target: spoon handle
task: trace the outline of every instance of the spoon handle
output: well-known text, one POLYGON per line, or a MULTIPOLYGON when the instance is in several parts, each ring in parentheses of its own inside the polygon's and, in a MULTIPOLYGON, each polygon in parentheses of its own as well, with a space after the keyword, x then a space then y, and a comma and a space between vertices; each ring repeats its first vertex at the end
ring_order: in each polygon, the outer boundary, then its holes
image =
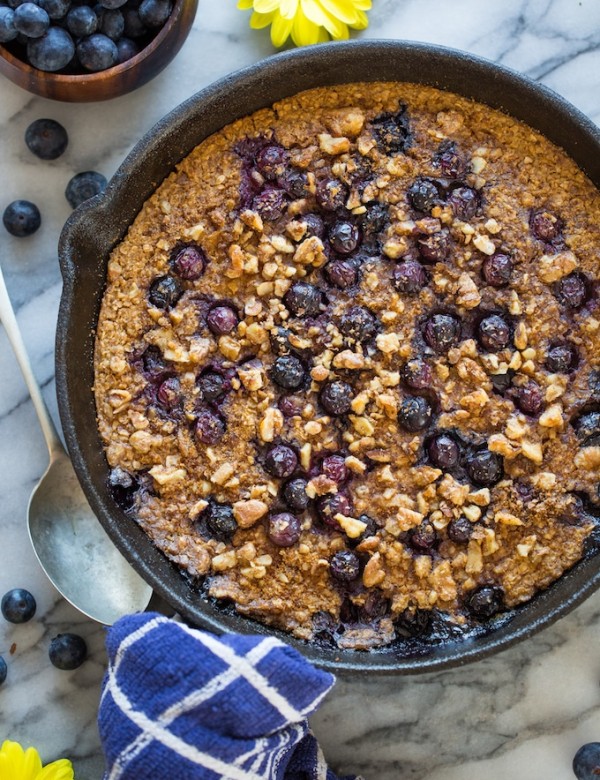
POLYGON ((11 303, 0 266, 0 320, 3 324, 9 340, 20 367, 27 386, 45 438, 48 449, 51 457, 58 452, 65 451, 43 400, 39 386, 33 373, 29 359, 11 303))

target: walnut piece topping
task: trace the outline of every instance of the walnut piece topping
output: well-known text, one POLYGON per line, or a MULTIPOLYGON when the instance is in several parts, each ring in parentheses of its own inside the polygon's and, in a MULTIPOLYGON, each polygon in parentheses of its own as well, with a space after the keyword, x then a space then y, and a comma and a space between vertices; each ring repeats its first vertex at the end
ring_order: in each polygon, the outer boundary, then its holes
POLYGON ((490 237, 480 234, 476 234, 473 239, 473 243, 477 249, 478 249, 483 253, 490 256, 494 254, 496 250, 496 245, 488 238, 490 237))
POLYGON ((562 428, 564 423, 562 412, 562 405, 557 403, 548 407, 540 416, 538 421, 540 426, 547 428, 562 428))
POLYGON ((212 569, 215 571, 224 571, 235 567, 237 563, 236 550, 230 550, 217 555, 212 558, 212 569))
POLYGON ((600 446, 591 446, 589 447, 582 447, 576 455, 574 461, 577 468, 588 470, 594 470, 600 468, 600 446))
POLYGON ((266 514, 268 510, 268 506, 262 501, 254 499, 237 501, 233 505, 233 514, 240 528, 248 528, 255 524, 258 520, 266 514))
POLYGON ((320 149, 326 154, 333 156, 342 154, 349 151, 350 147, 350 142, 348 138, 344 137, 334 137, 329 134, 323 133, 318 135, 320 149))
POLYGON ((557 281, 570 273, 578 267, 578 261, 572 251, 564 251, 549 255, 543 255, 538 262, 538 275, 541 280, 546 283, 551 283, 557 281))
POLYGON ((365 367, 365 359, 363 355, 359 353, 356 353, 348 349, 346 349, 336 355, 333 360, 333 364, 335 368, 343 368, 353 370, 359 370, 365 367))
POLYGON ((276 436, 283 430, 284 419, 282 412, 278 409, 274 407, 268 407, 259 425, 258 431, 260 437, 263 442, 272 442, 276 436))
POLYGON ((469 274, 464 271, 459 278, 458 283, 458 287, 456 301, 459 306, 463 306, 468 309, 475 308, 481 303, 481 295, 477 286, 469 274))
POLYGON ((303 241, 297 248, 293 258, 293 262, 299 265, 310 265, 317 268, 322 266, 326 261, 326 257, 322 240, 315 236, 311 236, 303 241))
POLYGON ((155 465, 149 471, 149 473, 158 484, 162 486, 179 482, 187 477, 187 472, 185 469, 172 466, 155 465))
POLYGON ((366 523, 355 518, 346 516, 338 512, 334 517, 349 538, 356 539, 368 528, 366 523))
POLYGON ((381 565, 381 557, 379 552, 376 552, 369 560, 364 568, 362 578, 364 586, 368 588, 378 586, 385 578, 385 573, 381 565))
POLYGON ((219 485, 223 485, 232 477, 235 472, 234 467, 229 463, 227 462, 220 465, 210 478, 212 483, 219 485))
POLYGON ((376 338, 376 344, 378 349, 385 354, 390 354, 398 351, 400 347, 400 342, 397 333, 391 332, 392 333, 378 334, 376 338))

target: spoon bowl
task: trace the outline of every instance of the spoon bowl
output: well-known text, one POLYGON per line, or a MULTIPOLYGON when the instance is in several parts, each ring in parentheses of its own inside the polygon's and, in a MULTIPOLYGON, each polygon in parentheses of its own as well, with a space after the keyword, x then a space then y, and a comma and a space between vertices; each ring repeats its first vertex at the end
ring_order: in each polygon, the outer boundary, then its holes
POLYGON ((0 269, 0 316, 29 390, 50 454, 49 466, 32 493, 27 510, 29 536, 37 559, 51 582, 66 600, 88 617, 106 625, 111 625, 125 614, 142 611, 146 608, 152 595, 152 588, 134 570, 117 549, 94 514, 83 492, 70 460, 60 440, 43 400, 30 364, 0 269))

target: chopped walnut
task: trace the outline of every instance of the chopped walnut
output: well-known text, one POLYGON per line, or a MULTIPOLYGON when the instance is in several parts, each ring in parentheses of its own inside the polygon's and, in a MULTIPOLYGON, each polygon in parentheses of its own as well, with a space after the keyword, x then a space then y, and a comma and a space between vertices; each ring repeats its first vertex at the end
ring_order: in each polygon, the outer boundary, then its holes
POLYGON ((564 423, 561 404, 556 403, 548 407, 540 416, 538 421, 540 426, 547 428, 562 428, 564 423))
POLYGON ((469 494, 470 489, 468 485, 459 483, 450 474, 446 474, 443 478, 438 486, 438 493, 453 504, 457 506, 462 506, 469 494))
POLYGON ((254 499, 237 501, 233 505, 233 514, 240 528, 248 528, 252 526, 262 517, 268 512, 268 506, 262 501, 254 499))
POLYGON ((326 261, 326 257, 322 240, 315 236, 311 236, 303 241, 297 248, 293 258, 293 262, 299 265, 310 265, 317 268, 322 266, 326 261))
POLYGON ((149 471, 149 473, 158 484, 162 486, 177 483, 183 480, 187 475, 187 471, 184 469, 171 466, 155 465, 149 471))
POLYGON ((356 353, 351 350, 346 349, 336 355, 333 359, 333 364, 335 368, 343 368, 351 370, 359 370, 365 367, 365 357, 360 353, 356 353))
POLYGON ((350 142, 348 138, 344 137, 334 137, 329 134, 323 133, 318 135, 320 149, 326 154, 333 156, 339 155, 349 151, 350 147, 350 142))
POLYGON ((526 458, 539 465, 543 462, 543 449, 541 444, 524 440, 521 445, 522 453, 526 458))
POLYGON ((500 510, 495 513, 494 518, 497 523, 508 526, 522 526, 523 522, 515 515, 505 510, 500 510))
POLYGON ((264 442, 272 442, 277 435, 282 431, 284 422, 283 414, 280 410, 274 407, 268 407, 265 412, 263 417, 259 424, 258 429, 260 439, 264 442))
POLYGON ((570 273, 578 267, 578 261, 572 251, 563 251, 550 255, 543 255, 538 261, 538 275, 543 282, 547 283, 551 283, 559 280, 570 273))
POLYGON ((364 586, 368 588, 378 586, 385 578, 385 572, 381 565, 381 556, 379 552, 375 552, 371 557, 364 568, 362 578, 364 586))
POLYGON ((378 349, 385 354, 389 354, 399 351, 400 343, 397 333, 391 332, 390 333, 378 334, 376 338, 376 344, 378 349))
POLYGON ((481 295, 477 286, 470 275, 464 271, 459 278, 456 301, 459 306, 463 306, 468 309, 475 308, 481 303, 481 295))
POLYGON ((577 468, 588 470, 594 470, 600 468, 600 446, 590 446, 581 448, 575 456, 574 463, 577 468))
POLYGON ((237 556, 235 550, 230 550, 217 555, 212 558, 212 569, 215 571, 224 571, 233 568, 237 565, 237 556))
POLYGON ((346 516, 338 512, 334 517, 348 537, 353 539, 361 536, 367 528, 367 524, 364 522, 355 518, 346 516))

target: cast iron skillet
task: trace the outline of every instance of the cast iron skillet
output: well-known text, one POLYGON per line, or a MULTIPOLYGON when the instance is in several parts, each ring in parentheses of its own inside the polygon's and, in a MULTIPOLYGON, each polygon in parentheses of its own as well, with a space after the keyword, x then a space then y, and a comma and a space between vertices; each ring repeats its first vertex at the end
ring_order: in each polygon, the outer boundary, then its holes
POLYGON ((341 650, 306 644, 220 607, 191 586, 175 566, 154 547, 142 530, 116 506, 106 486, 108 469, 97 430, 95 405, 92 391, 94 339, 110 250, 120 241, 143 204, 177 163, 205 138, 232 121, 300 91, 314 87, 356 81, 413 81, 456 92, 501 110, 529 124, 566 151, 600 188, 600 130, 557 94, 509 70, 462 52, 424 44, 395 41, 363 41, 325 45, 282 53, 222 79, 189 99, 160 121, 135 147, 112 179, 105 193, 78 207, 64 228, 59 249, 64 285, 58 321, 56 352, 57 393, 64 432, 74 466, 91 506, 118 548, 158 593, 189 621, 218 632, 275 633, 318 665, 334 670, 381 671, 406 674, 459 666, 495 652, 529 636, 574 608, 600 585, 600 555, 590 554, 541 595, 497 622, 491 631, 464 639, 446 641, 411 652, 393 646, 370 652, 341 650))

